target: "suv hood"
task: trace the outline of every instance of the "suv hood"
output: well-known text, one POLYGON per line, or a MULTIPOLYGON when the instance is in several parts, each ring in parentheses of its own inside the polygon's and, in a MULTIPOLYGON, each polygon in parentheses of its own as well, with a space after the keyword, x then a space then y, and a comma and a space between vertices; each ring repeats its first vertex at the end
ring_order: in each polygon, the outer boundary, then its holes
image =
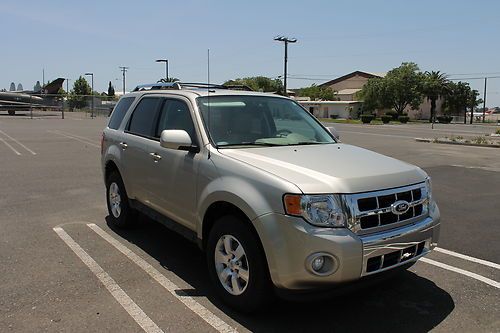
POLYGON ((317 145, 273 147, 229 149, 219 149, 220 153, 271 173, 296 185, 305 193, 311 194, 318 193, 353 193, 379 190, 414 184, 425 180, 426 173, 416 166, 358 147, 344 144, 321 144, 317 145))

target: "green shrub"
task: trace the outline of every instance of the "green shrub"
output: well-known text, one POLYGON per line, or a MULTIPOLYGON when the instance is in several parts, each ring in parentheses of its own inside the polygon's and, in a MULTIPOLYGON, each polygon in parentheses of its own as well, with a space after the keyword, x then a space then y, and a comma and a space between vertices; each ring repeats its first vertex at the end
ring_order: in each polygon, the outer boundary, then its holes
POLYGON ((444 115, 445 116, 440 116, 436 117, 439 123, 447 124, 451 123, 451 122, 453 118, 452 116, 448 116, 444 115))
POLYGON ((362 123, 367 124, 369 124, 375 117, 372 115, 361 115, 361 119, 362 123))
POLYGON ((399 120, 398 119, 399 114, 395 111, 389 111, 385 113, 387 114, 385 115, 391 116, 392 120, 397 121, 395 120, 399 120))
POLYGON ((383 115, 382 114, 381 119, 384 124, 388 124, 392 119, 393 121, 393 119, 392 115, 389 115, 385 114, 387 115, 383 115))
POLYGON ((499 135, 500 135, 500 129, 497 129, 495 133, 499 135))
POLYGON ((484 137, 478 136, 473 139, 473 140, 474 143, 479 144, 488 144, 488 142, 484 137))
POLYGON ((398 119, 400 122, 404 124, 408 122, 409 121, 409 117, 407 116, 399 116, 398 119))

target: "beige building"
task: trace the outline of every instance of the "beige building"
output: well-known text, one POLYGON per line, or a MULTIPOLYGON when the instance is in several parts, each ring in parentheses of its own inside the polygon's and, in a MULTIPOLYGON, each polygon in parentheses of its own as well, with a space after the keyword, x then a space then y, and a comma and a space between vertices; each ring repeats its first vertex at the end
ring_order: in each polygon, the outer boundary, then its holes
MULTIPOLYGON (((381 78, 385 76, 385 73, 375 73, 359 71, 356 71, 327 82, 320 85, 320 87, 328 87, 337 92, 337 96, 341 102, 355 102, 356 110, 361 107, 362 102, 357 99, 356 93, 360 91, 366 82, 371 78, 381 78)), ((430 102, 425 97, 421 105, 417 110, 412 110, 410 106, 405 109, 411 119, 430 119, 430 102)), ((443 99, 439 99, 436 103, 436 111, 439 115, 443 103, 443 99)), ((339 118, 346 118, 346 112, 339 113, 339 118)), ((378 110, 377 113, 381 114, 388 110, 378 110)), ((332 108, 333 112, 337 112, 339 107, 338 105, 336 108, 332 108)), ((351 114, 350 117, 355 118, 358 114, 351 114)), ((315 109, 322 110, 319 106, 315 109)))
POLYGON ((356 71, 340 77, 327 82, 320 85, 320 87, 328 87, 332 89, 337 92, 337 96, 340 101, 356 101, 356 93, 360 91, 366 82, 371 78, 381 78, 386 74, 364 72, 362 71, 356 71))

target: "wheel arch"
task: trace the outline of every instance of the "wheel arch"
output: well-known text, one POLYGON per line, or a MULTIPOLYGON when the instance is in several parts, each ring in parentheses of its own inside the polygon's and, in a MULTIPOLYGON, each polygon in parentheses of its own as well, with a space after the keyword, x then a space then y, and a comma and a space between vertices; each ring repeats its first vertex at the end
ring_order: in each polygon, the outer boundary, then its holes
POLYGON ((104 178, 107 179, 110 174, 114 171, 116 171, 121 177, 121 173, 116 163, 112 160, 108 160, 105 164, 104 173, 104 178))
POLYGON ((202 227, 202 238, 199 243, 201 246, 203 251, 206 251, 208 235, 218 219, 224 216, 233 216, 238 218, 249 227, 249 229, 256 239, 257 241, 257 245, 262 255, 266 269, 266 273, 271 282, 270 269, 266 252, 265 252, 263 244, 257 230, 250 219, 244 211, 231 202, 221 200, 214 202, 209 206, 204 215, 202 227))

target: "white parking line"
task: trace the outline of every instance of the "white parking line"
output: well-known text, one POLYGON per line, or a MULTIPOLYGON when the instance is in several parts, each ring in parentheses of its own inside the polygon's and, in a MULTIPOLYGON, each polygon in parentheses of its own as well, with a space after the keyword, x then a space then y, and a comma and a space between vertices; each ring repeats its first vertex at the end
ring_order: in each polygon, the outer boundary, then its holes
POLYGON ((477 263, 494 268, 499 269, 500 269, 500 264, 498 264, 488 261, 481 259, 476 258, 462 254, 452 251, 436 247, 434 250, 442 253, 460 258, 466 260, 477 263))
POLYGON ((191 297, 185 293, 176 285, 147 262, 118 241, 95 224, 87 224, 87 226, 97 233, 100 236, 141 268, 176 298, 182 302, 187 307, 215 329, 219 332, 237 332, 237 330, 229 325, 209 310, 202 305, 198 303, 191 297))
POLYGON ((85 141, 79 138, 65 134, 61 133, 58 131, 54 131, 48 130, 50 133, 66 137, 71 139, 76 140, 85 144, 87 144, 93 146, 97 148, 99 148, 101 147, 97 144, 93 143, 89 141, 85 141))
POLYGON ((15 153, 15 154, 20 155, 22 154, 19 152, 7 142, 0 137, 0 141, 1 141, 15 153))
POLYGON ((498 282, 480 275, 475 273, 470 272, 453 266, 449 265, 433 260, 426 258, 422 258, 418 261, 420 261, 451 271, 470 277, 492 286, 498 289, 500 289, 500 282, 498 282))
POLYGON ((100 266, 95 260, 91 257, 60 227, 52 228, 58 235, 96 276, 106 288, 119 303, 139 325, 145 332, 158 333, 164 333, 143 311, 100 266))
POLYGON ((87 141, 91 143, 97 144, 101 144, 100 143, 92 140, 88 138, 71 133, 65 132, 66 131, 57 130, 57 132, 64 134, 87 141))
POLYGON ((36 153, 17 140, 6 133, 4 131, 0 130, 0 134, 1 133, 25 149, 33 155, 36 155, 36 153))
POLYGON ((340 134, 345 133, 357 134, 368 135, 377 136, 390 137, 405 138, 414 140, 414 138, 410 136, 397 135, 387 134, 382 134, 365 132, 349 131, 343 130, 339 130, 339 132, 340 134))

